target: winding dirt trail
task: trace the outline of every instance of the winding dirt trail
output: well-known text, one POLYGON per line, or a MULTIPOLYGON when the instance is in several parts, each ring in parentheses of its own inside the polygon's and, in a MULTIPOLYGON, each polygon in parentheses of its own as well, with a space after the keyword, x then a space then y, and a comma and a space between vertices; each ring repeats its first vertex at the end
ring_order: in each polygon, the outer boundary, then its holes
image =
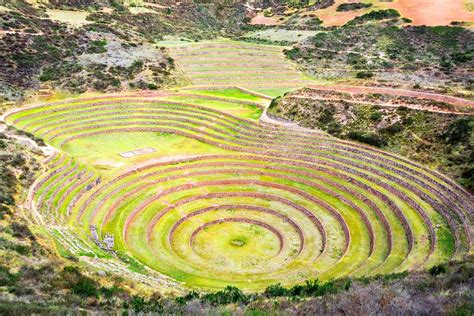
POLYGON ((12 34, 17 35, 22 35, 39 36, 43 35, 46 33, 40 32, 34 33, 18 31, 12 31, 0 30, 0 37, 2 37, 6 35, 12 34))
MULTIPOLYGON (((395 104, 379 102, 377 103, 365 101, 361 101, 345 99, 336 99, 339 101, 343 101, 349 103, 356 104, 360 104, 393 108, 404 107, 416 110, 445 114, 468 115, 470 113, 445 110, 440 110, 432 108, 428 108, 420 106, 408 105, 395 104)), ((322 101, 334 101, 335 99, 320 97, 309 96, 299 95, 294 95, 290 97, 293 98, 305 100, 322 101)))
POLYGON ((350 93, 359 93, 364 94, 371 93, 386 94, 399 96, 414 97, 429 99, 440 102, 448 103, 455 106, 461 107, 465 107, 474 108, 474 101, 457 97, 434 93, 409 90, 393 88, 379 87, 354 86, 336 85, 332 86, 328 85, 327 86, 319 85, 310 85, 307 87, 311 88, 328 91, 334 91, 350 93))

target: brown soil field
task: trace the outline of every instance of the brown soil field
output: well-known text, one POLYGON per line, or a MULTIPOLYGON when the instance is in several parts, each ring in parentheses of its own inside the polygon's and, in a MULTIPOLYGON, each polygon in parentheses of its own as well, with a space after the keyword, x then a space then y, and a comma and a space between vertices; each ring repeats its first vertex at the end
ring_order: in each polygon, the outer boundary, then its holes
POLYGON ((474 22, 474 12, 469 12, 464 5, 463 0, 400 0, 393 3, 387 3, 388 6, 397 10, 403 15, 413 20, 413 25, 448 25, 453 21, 457 21, 474 22))
POLYGON ((270 26, 279 24, 276 17, 266 17, 260 14, 259 14, 252 18, 250 24, 255 25, 270 25, 270 26))
POLYGON ((474 22, 474 12, 470 12, 465 5, 464 0, 396 0, 393 2, 386 2, 374 1, 374 5, 371 9, 342 12, 336 12, 336 9, 340 4, 348 2, 347 0, 336 0, 335 5, 323 10, 314 11, 324 23, 325 26, 339 26, 343 25, 356 17, 366 13, 374 9, 383 9, 392 8, 398 10, 403 16, 411 19, 413 25, 426 25, 430 26, 439 25, 448 25, 453 21, 474 22))

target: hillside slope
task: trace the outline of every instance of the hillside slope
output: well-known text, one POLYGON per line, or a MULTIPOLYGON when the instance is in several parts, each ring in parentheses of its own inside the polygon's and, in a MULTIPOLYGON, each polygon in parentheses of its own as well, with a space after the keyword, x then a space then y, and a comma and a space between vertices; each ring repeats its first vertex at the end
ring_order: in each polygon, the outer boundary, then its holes
MULTIPOLYGON (((393 95, 382 93, 383 89, 366 87, 360 88, 344 88, 339 86, 327 87, 322 86, 295 91, 273 101, 268 112, 271 115, 296 122, 302 126, 323 130, 337 137, 359 141, 405 156, 437 169, 459 181, 463 186, 472 191, 474 187, 474 150, 473 145, 474 132, 473 101, 464 101, 465 106, 452 105, 456 98, 449 99, 445 102, 428 99, 434 95, 430 94, 423 98, 396 95, 404 91, 393 90, 393 95)), ((411 94, 424 94, 414 90, 411 94)))

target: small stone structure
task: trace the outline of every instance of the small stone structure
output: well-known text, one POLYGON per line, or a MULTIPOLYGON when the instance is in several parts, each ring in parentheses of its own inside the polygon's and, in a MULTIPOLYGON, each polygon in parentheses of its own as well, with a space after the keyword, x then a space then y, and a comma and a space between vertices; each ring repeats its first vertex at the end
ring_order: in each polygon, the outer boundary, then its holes
POLYGON ((122 158, 130 158, 141 155, 148 154, 152 153, 156 151, 154 148, 150 147, 146 147, 146 148, 139 149, 131 151, 124 152, 119 154, 122 158))
POLYGON ((113 251, 115 243, 114 238, 114 236, 108 233, 106 233, 102 239, 102 241, 97 230, 97 227, 94 225, 90 225, 89 227, 92 239, 96 245, 100 248, 104 250, 111 251, 113 251))

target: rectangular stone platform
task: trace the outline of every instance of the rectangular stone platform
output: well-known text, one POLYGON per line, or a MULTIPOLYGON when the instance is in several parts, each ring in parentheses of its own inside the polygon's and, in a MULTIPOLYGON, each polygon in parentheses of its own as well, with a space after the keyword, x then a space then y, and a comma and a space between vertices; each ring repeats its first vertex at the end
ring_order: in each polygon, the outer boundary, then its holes
POLYGON ((131 151, 124 152, 119 154, 122 158, 130 158, 141 155, 148 154, 152 153, 156 151, 154 148, 150 147, 145 147, 147 148, 143 148, 131 151))

